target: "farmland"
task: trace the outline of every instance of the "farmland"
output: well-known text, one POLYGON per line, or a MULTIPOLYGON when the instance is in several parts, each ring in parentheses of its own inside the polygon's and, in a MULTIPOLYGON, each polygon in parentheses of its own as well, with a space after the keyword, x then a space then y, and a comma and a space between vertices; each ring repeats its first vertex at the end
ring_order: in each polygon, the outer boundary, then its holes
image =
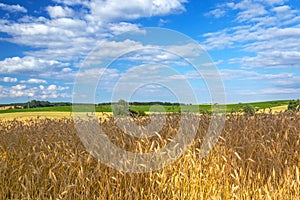
MULTIPOLYGON (((248 106, 250 105, 254 107, 258 110, 264 110, 264 108, 267 112, 269 108, 275 108, 280 106, 283 108, 279 111, 285 111, 290 100, 280 100, 276 101, 256 102, 251 103, 247 103, 229 104, 226 105, 226 111, 231 112, 233 111, 238 112, 242 110, 244 106, 248 106)), ((162 109, 157 111, 172 112, 186 111, 193 112, 211 112, 213 107, 209 104, 191 105, 185 104, 183 105, 164 105, 162 109)), ((28 108, 20 109, 14 109, 0 110, 0 114, 4 113, 37 112, 72 112, 72 106, 52 106, 50 107, 42 107, 34 108, 26 109, 28 108)), ((95 112, 113 112, 110 104, 106 105, 95 105, 95 112)), ((141 110, 147 112, 151 110, 152 105, 130 105, 131 109, 136 111, 141 110)), ((83 112, 85 107, 86 106, 81 105, 83 112)))
MULTIPOLYGON (((24 120, 34 118, 49 118, 51 119, 72 118, 72 106, 54 106, 50 107, 46 107, 34 108, 26 109, 28 108, 20 109, 14 109, 0 110, 0 119, 5 120, 14 120, 12 119, 24 120)), ((212 112, 212 106, 208 104, 204 104, 200 105, 185 105, 165 106, 156 108, 149 105, 133 105, 129 108, 135 111, 143 111, 149 114, 149 111, 156 112, 177 113, 181 111, 184 112, 186 111, 198 113, 198 112, 203 113, 212 112)), ((287 110, 287 108, 289 101, 285 100, 280 101, 274 101, 264 102, 232 104, 227 104, 226 109, 227 113, 236 112, 241 112, 244 106, 248 106, 251 105, 257 109, 257 113, 266 112, 279 113, 287 110)), ((112 111, 111 105, 95 105, 95 111, 97 116, 100 117, 104 113, 111 115, 112 111)), ((86 108, 83 104, 80 108, 85 112, 86 108)))
MULTIPOLYGON (((225 125, 216 145, 208 156, 200 159, 199 155, 204 136, 212 116, 205 114, 190 117, 199 117, 200 121, 196 136, 193 142, 179 159, 164 168, 146 173, 125 173, 109 167, 97 160, 88 153, 77 136, 74 119, 68 118, 41 118, 7 121, 0 120, 0 197, 4 199, 300 199, 300 114, 295 112, 282 112, 275 115, 271 113, 264 113, 253 116, 230 114, 226 117, 225 125)), ((120 131, 116 124, 114 119, 109 117, 98 122, 114 144, 129 151, 142 153, 153 152, 166 145, 178 132, 178 123, 181 115, 169 115, 166 123, 159 133, 160 137, 138 139, 130 136, 124 131, 120 131)), ((141 125, 147 124, 148 117, 139 117, 134 120, 141 125)))

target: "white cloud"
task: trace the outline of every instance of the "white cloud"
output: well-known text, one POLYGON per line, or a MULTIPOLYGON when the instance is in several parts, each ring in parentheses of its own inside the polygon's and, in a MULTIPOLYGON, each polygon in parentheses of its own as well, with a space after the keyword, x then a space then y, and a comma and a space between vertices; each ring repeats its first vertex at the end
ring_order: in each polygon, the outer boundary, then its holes
POLYGON ((1 84, 0 87, 0 98, 4 98, 8 97, 8 90, 5 89, 7 88, 4 88, 1 84))
POLYGON ((201 45, 193 42, 189 43, 186 43, 181 45, 163 46, 163 49, 166 49, 171 52, 175 52, 179 54, 179 56, 186 58, 187 57, 194 57, 198 56, 203 53, 204 50, 203 49, 201 45))
POLYGON ((111 31, 113 35, 117 35, 131 31, 130 32, 144 33, 145 32, 140 29, 138 24, 134 24, 125 22, 121 22, 119 23, 112 23, 108 25, 109 30, 111 31))
POLYGON ((219 18, 224 16, 228 11, 233 10, 238 11, 238 13, 236 19, 241 22, 252 20, 254 18, 267 14, 265 7, 262 2, 250 0, 243 0, 236 3, 232 2, 225 3, 219 4, 216 6, 217 8, 212 10, 205 14, 205 16, 212 16, 216 18, 219 18))
POLYGON ((235 69, 224 69, 219 71, 224 82, 225 87, 229 95, 228 96, 229 99, 234 99, 234 95, 238 95, 240 100, 243 99, 246 101, 251 101, 259 99, 271 98, 280 99, 285 99, 298 98, 300 89, 299 87, 300 79, 300 75, 292 73, 284 72, 277 73, 273 71, 269 73, 265 72, 263 73, 251 70, 235 69), (231 84, 237 82, 240 84, 231 84))
POLYGON ((272 10, 279 13, 283 13, 289 11, 290 11, 290 6, 285 5, 283 6, 274 7, 272 10))
POLYGON ((220 61, 212 62, 204 63, 200 66, 207 67, 211 67, 216 66, 224 62, 222 61, 224 60, 218 60, 220 61))
POLYGON ((52 49, 62 48, 66 49, 77 43, 81 46, 82 37, 88 37, 88 33, 83 30, 87 27, 86 22, 79 19, 61 18, 51 20, 45 19, 41 21, 34 19, 32 19, 37 21, 22 23, 14 23, 4 20, 0 20, 0 25, 2 32, 5 32, 13 37, 10 39, 6 39, 7 41, 19 44, 26 45, 33 47, 52 49))
POLYGON ((259 91, 263 94, 273 94, 271 95, 278 94, 293 94, 298 93, 298 94, 300 93, 300 89, 298 88, 269 88, 259 91))
POLYGON ((27 86, 23 84, 20 84, 10 87, 14 90, 24 90, 26 87, 27 86))
POLYGON ((280 5, 284 4, 287 0, 258 0, 261 2, 271 6, 276 5, 280 5))
POLYGON ((10 90, 9 97, 13 98, 20 97, 30 96, 33 94, 31 93, 25 93, 24 91, 18 90, 10 90))
POLYGON ((5 10, 11 12, 21 12, 26 13, 27 11, 27 9, 17 4, 18 5, 11 5, 0 3, 0 9, 5 10))
POLYGON ((163 15, 168 14, 174 12, 181 12, 186 10, 182 4, 187 2, 187 0, 153 0, 151 9, 152 11, 152 15, 163 15))
POLYGON ((247 56, 240 58, 233 58, 229 60, 229 64, 239 64, 243 67, 251 68, 255 67, 266 68, 299 68, 300 53, 300 28, 298 24, 300 23, 300 13, 296 10, 292 10, 290 6, 284 4, 285 1, 260 1, 244 0, 238 3, 223 4, 224 9, 226 8, 230 8, 238 11, 236 15, 239 21, 235 21, 235 26, 225 28, 225 29, 203 35, 206 39, 204 43, 207 50, 217 49, 236 48, 255 55, 251 56, 247 56))
POLYGON ((46 87, 45 87, 41 85, 37 88, 39 89, 36 93, 35 95, 39 98, 44 99, 55 99, 61 97, 63 98, 70 97, 70 96, 71 95, 64 92, 70 88, 68 87, 58 86, 53 84, 46 87))
POLYGON ((51 91, 53 91, 57 89, 57 86, 55 85, 49 85, 47 89, 51 91))
POLYGON ((84 64, 86 66, 97 63, 99 64, 103 61, 107 59, 115 58, 121 56, 119 59, 124 60, 143 63, 159 63, 163 65, 173 64, 178 65, 184 66, 187 64, 183 62, 183 59, 187 59, 198 56, 203 53, 203 49, 198 45, 194 43, 189 43, 181 45, 160 46, 158 45, 145 45, 139 42, 127 39, 123 41, 106 41, 102 42, 99 46, 89 57, 84 64))
POLYGON ((13 83, 18 81, 18 79, 16 78, 9 77, 5 77, 1 79, 3 82, 9 83, 13 83))
POLYGON ((10 98, 29 97, 37 99, 49 99, 64 98, 68 98, 71 96, 66 91, 70 88, 68 87, 54 85, 50 85, 47 87, 41 85, 37 87, 30 87, 24 84, 18 84, 10 87, 6 86, 0 86, 0 97, 3 98, 10 98))
POLYGON ((5 73, 9 74, 18 73, 22 73, 26 72, 27 73, 40 72, 46 70, 46 69, 50 71, 54 69, 58 69, 69 65, 55 60, 47 60, 39 59, 29 56, 27 56, 22 58, 18 57, 7 58, 2 61, 0 61, 0 73, 5 73))
POLYGON ((49 19, 42 17, 25 16, 17 21, 7 20, 0 19, 0 26, 1 32, 6 33, 12 37, 2 38, 0 39, 20 45, 30 46, 34 49, 23 53, 27 56, 23 58, 16 57, 14 58, 7 58, 0 63, 5 67, 0 69, 0 73, 8 72, 8 73, 24 71, 25 67, 21 65, 23 60, 33 59, 37 62, 45 60, 45 62, 36 67, 30 66, 27 71, 34 70, 45 69, 46 62, 56 61, 58 66, 66 66, 65 62, 77 63, 84 59, 96 46, 100 42, 109 36, 123 33, 129 31, 141 32, 140 28, 138 24, 130 23, 129 20, 146 17, 167 15, 185 11, 184 4, 187 0, 148 0, 144 1, 138 0, 123 1, 113 0, 104 1, 92 0, 88 1, 70 0, 55 0, 57 5, 45 8, 51 18, 49 19), (16 66, 14 62, 18 63, 16 66), (13 63, 14 66, 9 65, 13 63))
POLYGON ((30 79, 29 79, 26 81, 23 80, 23 81, 20 82, 22 83, 37 84, 45 84, 48 82, 45 80, 32 78, 30 79))
POLYGON ((121 19, 125 19, 129 20, 136 19, 144 17, 161 16, 168 14, 176 13, 185 11, 183 4, 187 1, 185 0, 131 0, 125 1, 111 0, 103 2, 95 1, 97 0, 93 0, 88 4, 91 10, 91 14, 88 16, 90 20, 96 21, 98 20, 106 22, 117 21, 121 19))
POLYGON ((241 67, 252 68, 258 67, 263 68, 300 68, 300 52, 296 51, 274 51, 270 50, 266 52, 259 52, 257 56, 251 56, 253 57, 248 56, 240 58, 235 58, 230 60, 230 63, 239 63, 243 66, 241 67))
POLYGON ((158 47, 154 47, 149 46, 148 48, 146 47, 142 49, 137 49, 137 51, 135 51, 123 57, 122 59, 133 61, 135 61, 145 63, 159 63, 162 65, 167 63, 165 62, 175 61, 181 58, 177 56, 158 47))
MULTIPOLYGON (((133 31, 141 33, 140 25, 133 22, 131 20, 156 16, 162 16, 180 13, 185 11, 184 5, 188 0, 131 0, 127 1, 111 0, 104 1, 94 0, 53 0, 54 4, 44 8, 50 18, 39 16, 25 16, 19 19, 10 20, 0 19, 0 31, 11 37, 0 38, 1 40, 30 47, 31 50, 23 52, 24 57, 18 57, 6 58, 0 62, 0 74, 28 74, 35 77, 39 75, 40 78, 60 78, 69 82, 73 82, 76 76, 74 66, 76 67, 100 41, 104 41, 101 55, 105 58, 121 54, 128 51, 148 47, 140 43, 128 40, 121 42, 113 42, 105 41, 105 38, 123 33, 129 31, 133 31)), ((0 95, 10 97, 25 97, 30 96, 38 98, 51 98, 66 97, 65 92, 68 88, 52 84, 48 86, 46 80, 32 78, 30 79, 21 81, 19 85, 4 88, 0 95)), ((0 2, 0 8, 12 12, 27 12, 26 8, 18 5, 7 5, 0 2)), ((109 84, 110 79, 116 78, 120 76, 120 72, 112 69, 106 73, 105 80, 109 84)), ((77 76, 85 76, 92 79, 95 75, 95 71, 85 71, 77 76)), ((157 60, 166 60, 170 56, 166 54, 155 54, 157 60)), ((182 48, 183 52, 190 53, 187 49, 182 48)))
POLYGON ((102 63, 105 59, 115 58, 124 54, 132 51, 139 50, 145 47, 144 45, 139 42, 133 41, 134 40, 125 39, 127 40, 119 41, 109 41, 105 40, 101 42, 97 48, 88 56, 86 61, 81 65, 81 67, 88 66, 92 64, 98 64, 102 63))
POLYGON ((168 66, 154 65, 142 65, 137 66, 133 67, 123 73, 122 74, 113 87, 113 93, 112 97, 114 101, 121 98, 127 99, 129 93, 131 97, 137 94, 142 96, 144 98, 153 99, 153 97, 162 97, 168 99, 179 98, 179 102, 195 102, 194 98, 195 93, 189 82, 184 75, 179 72, 168 66), (153 85, 157 86, 154 89, 153 85))
POLYGON ((90 1, 86 0, 52 0, 55 2, 62 4, 71 6, 78 5, 88 5, 86 4, 90 1))
POLYGON ((67 7, 57 6, 48 6, 46 9, 52 19, 53 18, 64 17, 73 16, 73 10, 67 7))
POLYGON ((237 69, 221 69, 223 70, 219 70, 223 80, 240 80, 238 81, 245 80, 261 80, 268 81, 273 84, 276 85, 284 85, 281 81, 290 80, 287 82, 291 83, 292 80, 295 80, 300 78, 291 73, 284 73, 286 72, 275 74, 277 73, 259 73, 255 71, 251 70, 237 69))
MULTIPOLYGON (((238 24, 235 26, 229 27, 219 31, 211 33, 204 34, 204 37, 207 37, 206 43, 209 44, 208 47, 213 48, 221 48, 232 45, 235 42, 255 41, 259 40, 278 39, 278 37, 288 37, 292 36, 297 37, 299 36, 299 27, 295 26, 295 25, 288 28, 287 29, 285 25, 291 24, 296 22, 296 21, 300 22, 299 16, 299 12, 294 10, 283 16, 277 13, 273 13, 268 10, 267 14, 262 17, 257 17, 251 16, 248 20, 245 16, 245 21, 242 25, 238 24)), ((243 1, 232 7, 236 8, 243 8, 247 10, 245 11, 251 10, 257 6, 258 6, 256 2, 255 4, 250 1, 243 1)), ((242 16, 244 11, 237 12, 237 16, 242 16)), ((285 9, 290 7, 285 5, 280 7, 285 9)), ((259 9, 253 9, 258 13, 259 13, 259 9)), ((259 5, 263 7, 260 3, 259 5)))
POLYGON ((101 67, 106 67, 114 59, 114 63, 122 61, 130 61, 129 65, 144 64, 157 64, 161 65, 182 66, 186 66, 190 65, 187 61, 202 54, 203 54, 203 49, 198 44, 192 43, 187 43, 180 45, 161 46, 157 45, 145 45, 138 41, 137 41, 127 39, 122 41, 104 41, 89 55, 85 61, 77 66, 80 67, 90 68, 101 67))
POLYGON ((265 15, 267 12, 265 9, 264 5, 263 5, 259 3, 254 3, 253 1, 249 0, 243 0, 238 3, 231 5, 233 10, 239 10, 238 14, 237 15, 237 20, 239 20, 241 22, 247 21, 259 16, 265 15))
POLYGON ((47 82, 47 81, 40 79, 32 79, 34 78, 30 79, 29 78, 28 83, 36 84, 40 84, 42 83, 46 84, 47 82))
POLYGON ((171 21, 169 20, 159 19, 158 25, 159 27, 163 26, 171 21))
POLYGON ((223 17, 226 13, 226 11, 220 8, 219 8, 212 10, 204 15, 206 16, 210 17, 208 16, 214 16, 212 17, 218 18, 223 17))
MULTIPOLYGON (((101 82, 101 87, 106 87, 113 82, 117 81, 121 75, 121 73, 119 70, 115 69, 107 68, 108 69, 102 68, 95 68, 91 69, 81 69, 81 71, 76 74, 77 82, 79 84, 90 84, 97 83, 99 79, 101 82), (105 84, 105 85, 103 84, 104 82, 105 84)), ((111 88, 112 85, 108 87, 111 88)))
POLYGON ((67 73, 72 72, 72 69, 70 68, 63 68, 62 71, 63 73, 67 73))

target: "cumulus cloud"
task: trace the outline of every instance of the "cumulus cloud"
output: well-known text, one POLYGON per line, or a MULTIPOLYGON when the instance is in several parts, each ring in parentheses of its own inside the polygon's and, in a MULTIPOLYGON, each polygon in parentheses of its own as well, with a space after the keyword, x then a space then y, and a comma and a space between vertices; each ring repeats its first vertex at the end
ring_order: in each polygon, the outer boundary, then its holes
POLYGON ((72 9, 68 8, 69 7, 55 6, 48 6, 46 9, 51 18, 66 17, 70 17, 74 14, 72 9))
POLYGON ((193 43, 187 43, 175 45, 168 45, 164 46, 152 44, 144 44, 139 41, 126 39, 122 41, 103 41, 87 58, 84 62, 79 65, 79 67, 91 67, 97 64, 103 67, 107 64, 106 61, 111 62, 112 59, 116 60, 123 60, 139 63, 158 63, 162 65, 185 66, 188 64, 184 59, 188 60, 196 57, 203 53, 202 47, 197 44, 193 43))
POLYGON ((113 0, 105 1, 95 1, 97 0, 85 1, 57 0, 55 1, 60 4, 53 6, 48 6, 46 9, 51 19, 40 17, 24 17, 18 21, 0 20, 0 27, 1 31, 11 36, 10 38, 2 38, 5 40, 14 43, 37 48, 41 50, 28 51, 24 53, 27 55, 45 59, 45 54, 50 59, 66 61, 75 60, 73 58, 82 59, 94 48, 98 41, 103 39, 112 34, 114 35, 123 33, 127 31, 140 31, 139 25, 128 22, 128 20, 132 20, 144 17, 158 16, 177 13, 185 10, 184 6, 185 0, 152 0, 142 1, 138 0, 122 1, 113 0), (81 5, 81 9, 77 8, 81 5))
POLYGON ((25 80, 19 82, 23 83, 36 84, 45 84, 48 82, 45 80, 32 78, 30 80, 29 78, 26 82, 25 80))
POLYGON ((123 19, 131 20, 140 18, 144 17, 161 16, 168 14, 181 12, 185 11, 183 4, 187 0, 146 0, 142 1, 138 0, 132 0, 124 1, 112 0, 99 3, 99 1, 93 0, 89 3, 91 13, 88 17, 94 21, 98 20, 105 21, 113 21, 123 19))
POLYGON ((14 5, 10 5, 2 3, 0 3, 0 9, 5 10, 9 12, 21 12, 26 13, 27 11, 27 9, 19 5, 20 4, 14 5))
POLYGON ((299 97, 294 95, 294 94, 298 94, 300 93, 300 89, 298 88, 264 88, 266 89, 261 89, 256 91, 246 90, 241 90, 237 92, 240 94, 250 96, 256 95, 260 96, 264 96, 268 95, 272 96, 274 95, 278 95, 277 98, 282 98, 282 96, 285 97, 287 95, 291 97, 292 98, 297 97, 295 98, 299 97))
POLYGON ((300 52, 296 51, 297 52, 289 51, 271 51, 271 50, 267 52, 259 52, 257 56, 251 56, 253 57, 248 56, 240 58, 236 58, 230 59, 229 63, 236 63, 241 64, 242 67, 249 68, 257 68, 255 67, 264 68, 300 68, 299 64, 300 60, 300 52))
POLYGON ((79 5, 85 5, 90 1, 86 0, 52 0, 55 2, 66 5, 70 6, 79 5))
POLYGON ((113 88, 113 96, 112 94, 113 101, 115 101, 122 98, 127 99, 129 93, 133 95, 138 92, 144 98, 152 99, 154 95, 163 97, 167 99, 173 99, 175 95, 180 102, 195 102, 194 95, 195 95, 194 90, 190 87, 189 83, 183 74, 175 70, 171 67, 167 66, 155 65, 141 65, 130 68, 123 73, 115 84, 113 88))
POLYGON ((285 3, 287 0, 259 0, 260 2, 271 6, 277 5, 281 5, 285 3))
POLYGON ((21 84, 20 84, 10 87, 14 90, 22 90, 26 88, 28 86, 21 84))
POLYGON ((70 88, 68 87, 54 85, 50 85, 46 87, 42 85, 40 85, 37 87, 30 87, 24 84, 18 84, 10 87, 8 86, 0 86, 0 97, 3 98, 11 98, 30 97, 38 99, 55 99, 61 97, 61 98, 65 98, 70 97, 70 94, 66 91, 70 88))
POLYGON ((13 83, 18 81, 18 79, 17 78, 9 77, 5 77, 1 79, 3 82, 9 83, 13 83))
POLYGON ((251 52, 255 56, 247 56, 239 58, 233 58, 229 60, 229 64, 239 64, 243 67, 252 68, 256 67, 265 68, 299 68, 300 53, 300 42, 298 38, 300 37, 300 28, 294 23, 300 23, 300 12, 293 10, 289 6, 284 4, 285 1, 260 1, 244 0, 237 3, 225 4, 222 6, 238 11, 236 15, 239 21, 235 21, 236 25, 215 32, 203 34, 205 40, 204 42, 206 49, 210 50, 217 49, 223 49, 236 47, 241 49, 246 52, 251 52))
MULTIPOLYGON (((23 52, 26 56, 7 58, 0 62, 0 73, 13 74, 24 73, 42 77, 71 78, 70 82, 72 82, 74 75, 73 66, 78 66, 80 62, 89 54, 100 41, 104 41, 108 36, 121 34, 128 31, 143 33, 140 28, 140 25, 129 21, 145 17, 160 16, 179 13, 185 11, 184 4, 187 0, 148 0, 144 1, 136 0, 132 0, 124 2, 115 0, 104 1, 88 0, 90 1, 68 0, 53 0, 58 4, 49 6, 45 8, 50 18, 43 17, 25 16, 17 20, 8 20, 0 19, 0 31, 12 37, 2 38, 2 40, 21 45, 32 47, 31 50, 23 52)), ((106 41, 104 45, 103 51, 101 55, 111 57, 120 53, 119 47, 124 46, 120 49, 130 48, 128 49, 143 47, 143 45, 133 41, 117 42, 112 42, 106 41)), ((23 83, 29 83, 28 81, 23 83)))
MULTIPOLYGON (((105 41, 109 37, 121 34, 128 31, 133 31, 137 33, 143 33, 141 26, 132 20, 156 16, 162 16, 181 13, 185 11, 185 4, 188 0, 131 0, 127 1, 111 0, 106 1, 92 0, 53 0, 54 4, 48 6, 43 8, 48 16, 33 16, 27 15, 20 18, 12 20, 6 19, 0 19, 0 29, 2 33, 9 36, 2 39, 0 35, 0 40, 30 47, 27 51, 23 52, 24 57, 17 57, 6 58, 0 61, 0 73, 7 74, 23 74, 38 78, 31 78, 27 80, 22 80, 19 85, 9 88, 3 88, 1 95, 5 95, 9 97, 23 97, 28 96, 44 98, 56 98, 64 96, 63 94, 67 89, 54 84, 48 85, 47 78, 53 78, 65 80, 71 83, 76 78, 76 67, 80 67, 80 63, 102 40, 103 48, 101 54, 103 59, 124 53, 120 49, 128 51, 146 47, 148 47, 138 42, 128 40, 116 42, 114 41, 105 41)), ((1 3, 0 8, 10 12, 27 12, 26 8, 18 5, 8 5, 1 3)), ((82 71, 78 76, 94 76, 95 71, 82 71)), ((108 77, 116 77, 121 74, 113 70, 107 72, 108 77)), ((157 59, 164 59, 166 55, 156 55, 157 59)))
POLYGON ((226 11, 222 9, 218 8, 213 10, 212 10, 204 15, 208 17, 210 16, 214 16, 212 17, 218 18, 223 17, 226 13, 226 11))
POLYGON ((110 30, 113 35, 117 35, 131 31, 130 32, 144 33, 144 31, 140 30, 139 26, 138 24, 134 24, 125 22, 121 22, 119 23, 112 23, 108 25, 109 30, 110 30))
POLYGON ((290 6, 285 5, 283 6, 274 7, 272 10, 279 13, 283 13, 289 11, 290 10, 290 6))
POLYGON ((2 61, 0 61, 0 73, 12 74, 17 73, 25 73, 40 72, 46 70, 46 69, 51 71, 51 69, 55 69, 64 67, 69 65, 69 64, 64 63, 54 60, 44 60, 29 56, 25 56, 27 57, 21 57, 23 58, 17 57, 7 58, 2 61))
POLYGON ((237 57, 233 54, 232 58, 224 61, 224 66, 231 66, 232 69, 222 69, 219 71, 226 87, 227 92, 232 95, 238 95, 241 99, 244 98, 250 101, 254 97, 264 99, 276 94, 276 98, 293 98, 299 96, 299 76, 295 71, 300 65, 300 43, 299 39, 300 35, 299 29, 300 17, 300 12, 287 5, 285 0, 244 0, 237 2, 225 3, 221 5, 216 5, 216 9, 226 12, 231 12, 228 16, 232 17, 232 25, 214 32, 204 34, 204 42, 205 48, 209 50, 226 51, 242 51, 242 57, 237 57), (235 81, 239 81, 240 85, 237 86, 230 84, 235 81), (260 69, 264 69, 263 74, 260 69), (286 72, 282 72, 284 68, 286 72))

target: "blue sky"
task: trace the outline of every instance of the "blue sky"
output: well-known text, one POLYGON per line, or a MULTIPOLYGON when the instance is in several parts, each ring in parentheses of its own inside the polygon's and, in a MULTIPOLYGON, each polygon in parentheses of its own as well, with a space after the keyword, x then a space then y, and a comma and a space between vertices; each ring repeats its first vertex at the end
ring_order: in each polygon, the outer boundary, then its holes
POLYGON ((71 101, 74 94, 82 93, 81 102, 93 98, 95 102, 105 102, 121 98, 137 101, 157 100, 166 101, 183 101, 187 103, 209 103, 213 100, 205 75, 201 77, 189 62, 193 59, 202 59, 202 54, 194 42, 176 41, 175 36, 169 38, 156 34, 153 40, 139 41, 139 34, 148 37, 147 27, 156 27, 174 30, 197 42, 210 57, 212 62, 207 64, 204 60, 197 66, 205 73, 210 74, 206 78, 217 74, 221 76, 227 103, 283 99, 296 99, 300 97, 300 0, 289 1, 285 0, 250 0, 228 1, 164 0, 130 0, 126 1, 110 0, 53 0, 33 1, 33 0, 0 1, 0 103, 24 102, 30 99, 57 101, 71 101), (83 67, 98 50, 101 62, 115 58, 113 63, 108 67, 98 63, 92 67, 83 67), (78 88, 82 91, 73 91, 79 79, 84 86, 78 88), (197 101, 193 100, 191 93, 196 96, 197 101), (128 32, 137 34, 132 38, 128 32), (85 90, 87 95, 95 95, 92 97, 85 97, 85 90))

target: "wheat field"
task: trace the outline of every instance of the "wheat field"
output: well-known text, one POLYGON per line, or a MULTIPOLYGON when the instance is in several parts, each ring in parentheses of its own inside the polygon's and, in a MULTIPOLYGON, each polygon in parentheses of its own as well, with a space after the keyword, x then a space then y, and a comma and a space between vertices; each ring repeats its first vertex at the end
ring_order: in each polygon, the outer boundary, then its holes
MULTIPOLYGON (((39 112, 21 112, 5 113, 1 113, 0 116, 0 120, 5 121, 11 121, 15 120, 24 121, 34 119, 56 119, 69 118, 69 119, 73 117, 73 113, 71 112, 60 112, 56 111, 48 112, 43 111, 39 112)), ((96 116, 100 118, 102 118, 106 116, 111 116, 112 114, 113 113, 103 112, 97 112, 95 113, 91 113, 94 114, 96 116)))
MULTIPOLYGON (((257 114, 252 117, 240 115, 228 115, 222 132, 215 147, 207 157, 200 158, 199 153, 202 142, 210 121, 210 116, 206 115, 199 116, 200 122, 195 140, 178 160, 162 169, 146 173, 124 173, 108 167, 90 155, 85 149, 77 135, 73 119, 69 118, 54 119, 38 118, 22 120, 0 120, 0 199, 159 199, 254 199, 300 199, 300 115, 292 112, 282 112, 278 114, 257 114)), ((163 129, 159 132, 160 136, 147 139, 138 139, 129 136, 118 128, 111 116, 98 121, 113 142, 123 148, 135 152, 142 152, 153 151, 167 144, 170 138, 177 134, 179 116, 169 116, 163 129)), ((138 124, 147 124, 150 120, 145 117, 135 119, 138 124)))

